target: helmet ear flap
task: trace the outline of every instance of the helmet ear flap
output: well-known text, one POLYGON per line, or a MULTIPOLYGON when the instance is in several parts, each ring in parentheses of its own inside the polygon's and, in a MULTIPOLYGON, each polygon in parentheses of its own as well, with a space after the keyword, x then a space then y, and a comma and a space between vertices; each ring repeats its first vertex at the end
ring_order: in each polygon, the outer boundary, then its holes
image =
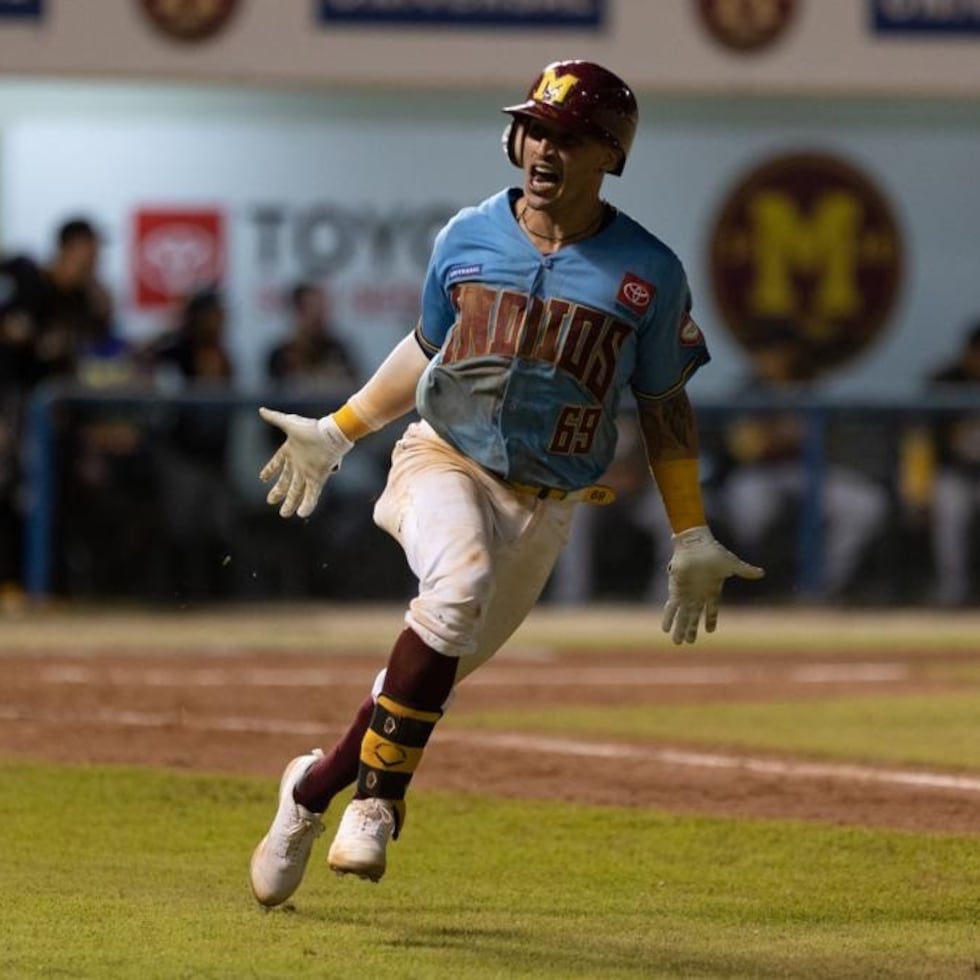
POLYGON ((523 123, 515 116, 506 126, 502 135, 502 146, 505 154, 510 162, 518 168, 522 168, 522 161, 525 129, 523 123))

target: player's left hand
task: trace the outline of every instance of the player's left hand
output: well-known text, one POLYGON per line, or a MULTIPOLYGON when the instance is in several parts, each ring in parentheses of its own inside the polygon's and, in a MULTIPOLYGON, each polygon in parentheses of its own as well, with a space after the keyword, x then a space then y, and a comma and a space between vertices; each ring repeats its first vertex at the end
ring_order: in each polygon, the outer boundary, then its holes
POLYGON ((721 545, 707 526, 697 526, 673 535, 673 554, 668 567, 669 578, 668 595, 662 624, 663 632, 672 632, 673 643, 679 644, 695 642, 702 611, 706 633, 716 629, 722 587, 726 578, 733 575, 747 579, 758 579, 764 576, 764 569, 744 562, 721 545))

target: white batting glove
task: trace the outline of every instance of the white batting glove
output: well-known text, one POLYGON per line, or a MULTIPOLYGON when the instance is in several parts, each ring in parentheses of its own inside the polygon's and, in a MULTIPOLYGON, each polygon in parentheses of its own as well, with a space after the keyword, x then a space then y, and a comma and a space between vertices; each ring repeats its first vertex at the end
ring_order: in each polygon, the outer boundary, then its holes
POLYGON ((759 579, 765 574, 763 569, 744 562, 721 545, 707 526, 697 526, 673 535, 673 554, 668 566, 669 579, 668 594, 662 625, 663 632, 672 632, 673 643, 679 644, 695 642, 702 610, 706 632, 713 632, 716 627, 722 587, 726 578, 733 575, 747 579, 759 579))
POLYGON ((343 457, 355 445, 342 432, 331 416, 314 419, 280 412, 261 407, 258 414, 267 422, 276 426, 286 434, 286 440, 260 471, 260 478, 264 483, 276 479, 265 500, 272 506, 282 503, 278 513, 286 519, 295 513, 302 518, 310 517, 316 507, 323 487, 330 476, 339 469, 343 457))

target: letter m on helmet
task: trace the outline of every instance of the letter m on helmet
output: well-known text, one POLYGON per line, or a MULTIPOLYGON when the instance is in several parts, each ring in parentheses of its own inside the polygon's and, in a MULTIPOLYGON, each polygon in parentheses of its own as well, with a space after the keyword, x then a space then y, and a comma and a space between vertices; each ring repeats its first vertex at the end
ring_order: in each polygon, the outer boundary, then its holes
POLYGON ((537 86, 531 94, 531 99, 537 102, 543 102, 551 105, 563 103, 571 90, 579 83, 580 79, 570 72, 559 76, 554 66, 550 65, 542 72, 537 86))

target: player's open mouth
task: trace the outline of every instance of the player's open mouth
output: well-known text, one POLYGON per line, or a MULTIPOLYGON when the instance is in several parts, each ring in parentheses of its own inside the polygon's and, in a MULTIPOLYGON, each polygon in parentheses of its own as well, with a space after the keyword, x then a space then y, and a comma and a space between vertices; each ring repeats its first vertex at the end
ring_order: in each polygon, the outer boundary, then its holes
POLYGON ((535 164, 531 166, 529 173, 529 181, 531 188, 537 191, 548 190, 557 185, 560 181, 560 176, 556 169, 548 165, 535 164))

